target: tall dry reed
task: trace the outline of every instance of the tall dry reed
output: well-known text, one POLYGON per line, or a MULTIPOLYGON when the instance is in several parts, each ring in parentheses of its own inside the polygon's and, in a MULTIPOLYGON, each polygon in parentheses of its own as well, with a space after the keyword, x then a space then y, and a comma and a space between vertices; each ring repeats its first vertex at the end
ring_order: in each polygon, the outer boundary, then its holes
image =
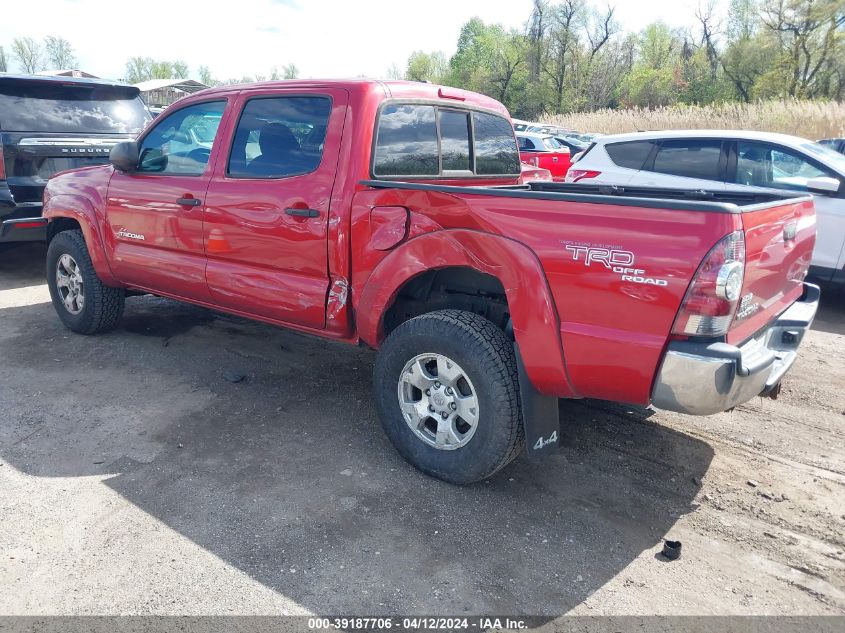
POLYGON ((845 102, 785 100, 776 100, 753 103, 730 103, 701 106, 677 105, 653 109, 635 108, 614 110, 606 109, 597 111, 544 117, 543 121, 584 132, 617 133, 647 130, 680 129, 730 129, 755 130, 786 133, 813 139, 845 136, 845 102))

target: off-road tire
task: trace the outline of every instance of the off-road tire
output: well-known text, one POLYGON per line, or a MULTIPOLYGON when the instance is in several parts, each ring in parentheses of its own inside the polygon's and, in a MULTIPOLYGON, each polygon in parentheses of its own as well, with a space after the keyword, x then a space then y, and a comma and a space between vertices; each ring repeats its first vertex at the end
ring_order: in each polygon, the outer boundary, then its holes
POLYGON ((516 458, 524 444, 524 432, 520 410, 518 375, 513 343, 502 330, 486 319, 471 312, 450 309, 427 313, 400 324, 387 338, 379 350, 374 369, 375 402, 385 433, 405 460, 428 475, 454 484, 468 484, 488 478, 516 458), (454 360, 466 372, 478 394, 479 414, 476 431, 466 444, 453 450, 442 450, 429 445, 417 436, 406 421, 400 406, 398 392, 400 377, 406 364, 418 354, 438 353, 454 360))
POLYGON ((51 241, 48 248, 46 272, 49 290, 54 307, 60 319, 66 327, 75 332, 83 334, 94 334, 106 332, 114 328, 119 322, 123 313, 126 293, 123 289, 106 286, 98 277, 94 269, 82 232, 77 230, 59 232, 51 241), (84 284, 84 305, 78 314, 71 313, 63 304, 57 284, 57 262, 65 254, 70 255, 78 265, 84 284))

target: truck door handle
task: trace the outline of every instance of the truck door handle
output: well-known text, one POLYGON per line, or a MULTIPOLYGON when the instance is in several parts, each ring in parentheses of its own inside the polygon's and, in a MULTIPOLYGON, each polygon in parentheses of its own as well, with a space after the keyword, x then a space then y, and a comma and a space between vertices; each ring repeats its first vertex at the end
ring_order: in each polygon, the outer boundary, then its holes
POLYGON ((298 217, 311 218, 320 217, 320 211, 308 208, 286 208, 284 212, 288 215, 298 217))
POLYGON ((198 206, 202 204, 202 202, 200 199, 191 197, 185 197, 175 200, 179 205, 188 206, 198 206))

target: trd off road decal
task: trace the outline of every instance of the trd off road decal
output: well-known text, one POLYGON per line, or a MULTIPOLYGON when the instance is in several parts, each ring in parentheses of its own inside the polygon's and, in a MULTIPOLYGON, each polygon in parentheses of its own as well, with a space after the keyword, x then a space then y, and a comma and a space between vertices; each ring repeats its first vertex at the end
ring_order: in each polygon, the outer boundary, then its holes
POLYGON ((622 281, 663 287, 668 285, 668 280, 649 277, 644 269, 634 267, 635 261, 634 253, 617 247, 599 246, 587 243, 579 243, 566 241, 561 242, 572 255, 573 260, 582 262, 586 268, 594 264, 599 264, 619 275, 622 281))

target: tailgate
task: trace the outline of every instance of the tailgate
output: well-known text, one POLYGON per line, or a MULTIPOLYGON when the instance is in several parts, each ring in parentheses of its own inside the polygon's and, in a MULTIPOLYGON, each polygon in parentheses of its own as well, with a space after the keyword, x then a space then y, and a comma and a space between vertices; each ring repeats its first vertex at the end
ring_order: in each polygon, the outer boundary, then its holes
POLYGON ((568 170, 570 165, 570 157, 569 153, 557 152, 542 152, 538 153, 539 161, 539 167, 549 170, 554 178, 563 178, 568 170))
POLYGON ((746 246, 746 259, 743 289, 734 321, 727 338, 729 343, 735 344, 743 342, 769 323, 801 296, 803 289, 802 283, 810 265, 816 235, 815 214, 812 200, 808 197, 773 205, 758 205, 746 208, 742 214, 742 221, 746 246))

